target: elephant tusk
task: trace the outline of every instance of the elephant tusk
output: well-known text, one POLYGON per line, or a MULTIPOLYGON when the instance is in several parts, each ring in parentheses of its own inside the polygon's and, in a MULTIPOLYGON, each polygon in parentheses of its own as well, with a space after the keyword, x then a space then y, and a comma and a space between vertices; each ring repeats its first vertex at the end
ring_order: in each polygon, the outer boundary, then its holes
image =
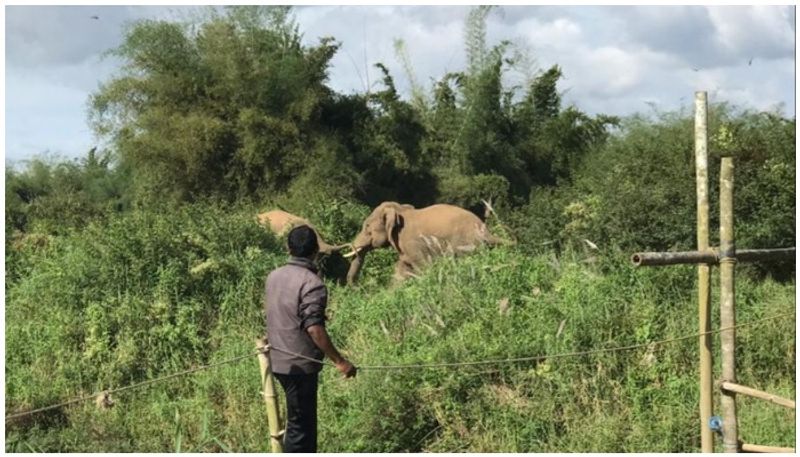
POLYGON ((357 248, 351 244, 348 245, 351 246, 353 250, 350 252, 346 254, 342 254, 344 258, 348 258, 356 256, 364 248, 357 248))

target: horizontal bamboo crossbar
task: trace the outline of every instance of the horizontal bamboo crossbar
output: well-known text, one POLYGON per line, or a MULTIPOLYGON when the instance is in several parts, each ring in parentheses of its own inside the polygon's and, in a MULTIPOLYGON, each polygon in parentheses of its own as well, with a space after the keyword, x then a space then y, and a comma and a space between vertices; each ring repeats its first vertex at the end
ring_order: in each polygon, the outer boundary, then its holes
POLYGON ((741 452, 766 453, 795 453, 795 448, 781 447, 769 446, 750 444, 743 443, 741 446, 741 452))
MULTIPOLYGON (((633 254, 631 259, 635 266, 656 266, 680 264, 718 264, 723 256, 717 248, 701 251, 665 252, 642 252, 633 254)), ((795 248, 781 248, 777 249, 747 249, 737 250, 732 254, 738 262, 753 262, 768 261, 791 260, 795 259, 795 248)))
POLYGON ((723 390, 753 397, 771 402, 778 405, 793 409, 796 409, 796 402, 779 396, 741 385, 734 383, 725 381, 720 384, 720 386, 723 390))

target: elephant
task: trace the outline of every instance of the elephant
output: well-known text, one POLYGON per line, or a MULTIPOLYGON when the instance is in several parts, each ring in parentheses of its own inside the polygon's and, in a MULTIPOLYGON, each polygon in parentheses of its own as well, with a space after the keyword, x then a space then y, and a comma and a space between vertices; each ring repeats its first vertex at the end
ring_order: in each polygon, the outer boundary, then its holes
POLYGON ((472 212, 456 206, 445 204, 437 204, 419 209, 410 205, 393 202, 383 202, 365 219, 360 232, 356 236, 352 244, 353 251, 343 257, 353 257, 347 276, 347 284, 354 284, 362 267, 365 256, 370 250, 390 246, 399 253, 399 259, 395 266, 394 280, 400 281, 419 272, 420 268, 434 258, 448 252, 457 255, 472 251, 482 244, 497 245, 506 242, 490 234, 485 224, 472 212))
POLYGON ((270 228, 277 236, 284 236, 293 228, 300 225, 307 225, 313 229, 317 236, 320 254, 329 255, 340 251, 350 245, 346 244, 333 246, 323 240, 318 231, 309 221, 305 219, 282 210, 277 209, 266 212, 257 215, 257 220, 260 225, 270 228))

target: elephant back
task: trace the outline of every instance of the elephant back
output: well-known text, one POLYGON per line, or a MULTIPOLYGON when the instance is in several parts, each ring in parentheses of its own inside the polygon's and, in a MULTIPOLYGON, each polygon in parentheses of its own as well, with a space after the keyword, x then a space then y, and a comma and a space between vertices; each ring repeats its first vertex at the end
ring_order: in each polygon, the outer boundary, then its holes
POLYGON ((455 247, 462 246, 475 246, 485 240, 485 234, 488 233, 485 224, 473 213, 465 209, 450 204, 437 204, 405 214, 404 239, 431 239, 430 241, 450 244, 455 247))
POLYGON ((300 225, 307 225, 316 231, 309 221, 305 219, 282 210, 272 210, 258 215, 258 223, 269 228, 277 235, 281 236, 287 233, 293 228, 300 225))

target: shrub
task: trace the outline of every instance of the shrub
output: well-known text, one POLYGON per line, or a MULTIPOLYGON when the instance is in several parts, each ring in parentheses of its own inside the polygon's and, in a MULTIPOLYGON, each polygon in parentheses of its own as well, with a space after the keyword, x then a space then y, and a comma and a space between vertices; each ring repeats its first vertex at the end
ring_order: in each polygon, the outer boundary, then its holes
MULTIPOLYGON (((495 248, 457 259, 441 257, 418 278, 388 289, 378 278, 391 275, 392 252, 383 249, 370 255, 375 274, 355 289, 330 284, 329 329, 338 347, 359 366, 474 361, 557 354, 642 343, 641 349, 524 362, 413 370, 363 369, 355 379, 344 381, 332 368, 323 370, 320 389, 320 449, 329 452, 395 451, 571 452, 692 451, 700 445, 696 421, 696 339, 648 348, 647 343, 696 333, 694 268, 634 269, 624 257, 605 257, 592 263, 580 254, 530 256, 513 248, 495 248)), ((253 337, 262 332, 261 299, 264 273, 283 262, 282 248, 252 221, 253 208, 194 206, 169 212, 135 211, 67 237, 38 254, 38 261, 25 278, 10 285, 7 294, 6 408, 10 411, 45 405, 108 387, 150 379, 198 364, 220 362, 253 350, 253 337)), ((255 360, 222 366, 119 395, 112 410, 97 410, 91 403, 75 405, 6 428, 6 451, 255 452, 267 449, 268 443, 255 360)), ((739 331, 738 380, 791 396, 795 370, 793 318, 739 331)), ((794 311, 794 285, 744 279, 737 286, 739 323, 794 311)), ((756 421, 785 419, 763 406, 748 405, 741 434, 756 442, 786 443, 795 435, 791 420, 768 430, 756 421)))
MULTIPOLYGON (((662 114, 657 122, 638 116, 624 120, 621 133, 587 155, 573 175, 574 182, 551 189, 535 189, 531 194, 530 202, 511 218, 520 239, 533 250, 537 244, 552 241, 559 247, 581 245, 586 238, 601 248, 620 249, 624 252, 682 250, 693 250, 696 245, 696 192, 692 119, 678 113, 662 114)), ((791 247, 795 242, 795 197, 794 122, 769 113, 749 113, 721 105, 711 107, 709 124, 712 135, 709 163, 710 240, 712 245, 718 245, 719 154, 732 152, 735 156, 734 203, 737 248, 791 247), (718 132, 727 131, 728 145, 723 144, 718 132)), ((769 273, 785 280, 793 276, 794 264, 746 267, 749 272, 769 273)))

